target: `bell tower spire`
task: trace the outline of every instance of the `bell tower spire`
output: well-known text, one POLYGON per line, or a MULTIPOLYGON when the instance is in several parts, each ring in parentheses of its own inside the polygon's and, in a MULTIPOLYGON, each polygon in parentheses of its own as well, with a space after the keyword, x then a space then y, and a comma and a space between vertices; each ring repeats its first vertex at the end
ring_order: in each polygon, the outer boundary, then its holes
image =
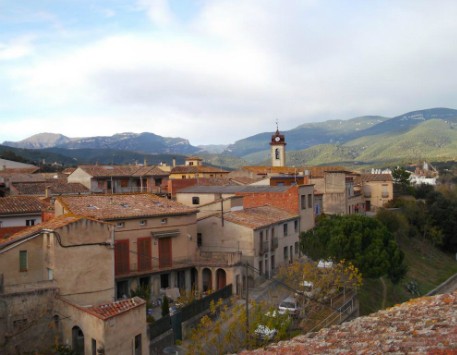
POLYGON ((284 135, 279 132, 278 120, 276 120, 276 132, 272 135, 270 143, 271 149, 271 165, 275 167, 276 166, 280 167, 285 165, 286 161, 285 148, 286 144, 284 135))

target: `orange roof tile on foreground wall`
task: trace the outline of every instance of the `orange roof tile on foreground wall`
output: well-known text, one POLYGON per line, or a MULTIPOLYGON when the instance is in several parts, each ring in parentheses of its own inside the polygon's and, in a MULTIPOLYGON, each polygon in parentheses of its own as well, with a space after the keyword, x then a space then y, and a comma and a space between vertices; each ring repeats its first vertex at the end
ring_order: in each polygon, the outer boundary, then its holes
POLYGON ((318 332, 295 337, 289 341, 283 341, 276 344, 272 344, 262 349, 240 352, 244 355, 253 354, 384 354, 392 353, 397 354, 457 354, 457 293, 414 299, 386 310, 379 311, 368 316, 364 316, 343 324, 322 329, 318 332))
POLYGON ((114 317, 135 308, 145 304, 145 301, 138 297, 132 297, 134 298, 120 300, 109 303, 99 305, 86 308, 83 308, 83 310, 101 319, 105 320, 109 318, 114 317))

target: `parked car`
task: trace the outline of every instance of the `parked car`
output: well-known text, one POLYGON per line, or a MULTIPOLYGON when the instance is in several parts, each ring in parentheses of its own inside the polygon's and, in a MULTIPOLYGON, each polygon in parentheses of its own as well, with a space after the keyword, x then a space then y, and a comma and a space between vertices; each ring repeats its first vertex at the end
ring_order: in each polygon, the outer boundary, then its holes
POLYGON ((298 317, 300 311, 299 306, 297 300, 293 297, 288 296, 290 297, 285 298, 279 305, 278 310, 279 314, 288 314, 293 317, 298 317))

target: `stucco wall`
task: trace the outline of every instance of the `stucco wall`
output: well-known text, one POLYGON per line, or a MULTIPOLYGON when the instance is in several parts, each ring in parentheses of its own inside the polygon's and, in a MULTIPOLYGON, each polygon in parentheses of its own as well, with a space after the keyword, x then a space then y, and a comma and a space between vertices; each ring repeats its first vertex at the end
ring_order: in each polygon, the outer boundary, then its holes
POLYGON ((51 353, 53 347, 58 336, 58 330, 53 320, 54 312, 54 302, 57 289, 47 289, 3 295, 0 295, 0 354, 14 354, 33 353, 37 351, 41 353, 51 353))
POLYGON ((142 342, 142 354, 145 355, 149 353, 149 342, 147 337, 146 308, 145 304, 114 317, 104 320, 97 317, 70 303, 61 300, 58 302, 59 310, 59 314, 61 314, 61 326, 63 337, 63 342, 72 345, 72 329, 76 326, 80 328, 84 335, 84 340, 85 354, 92 354, 92 338, 96 343, 96 348, 103 348, 106 354, 132 354, 133 344, 135 336, 141 334, 142 342))
POLYGON ((73 173, 68 176, 67 181, 70 183, 80 183, 92 191, 91 180, 91 176, 82 169, 78 167, 73 173))

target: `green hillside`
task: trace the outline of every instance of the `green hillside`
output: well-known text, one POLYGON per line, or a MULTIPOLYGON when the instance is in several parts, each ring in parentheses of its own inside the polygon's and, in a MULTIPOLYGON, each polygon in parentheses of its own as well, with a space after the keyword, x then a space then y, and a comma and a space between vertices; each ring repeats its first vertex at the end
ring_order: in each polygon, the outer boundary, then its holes
POLYGON ((326 144, 322 145, 317 145, 307 149, 298 151, 288 151, 287 156, 288 165, 294 165, 298 166, 307 165, 339 164, 344 163, 355 164, 395 164, 420 160, 438 161, 453 160, 457 159, 457 124, 439 119, 431 119, 420 124, 405 133, 392 135, 388 134, 373 136, 366 136, 353 140, 341 145, 326 144))

